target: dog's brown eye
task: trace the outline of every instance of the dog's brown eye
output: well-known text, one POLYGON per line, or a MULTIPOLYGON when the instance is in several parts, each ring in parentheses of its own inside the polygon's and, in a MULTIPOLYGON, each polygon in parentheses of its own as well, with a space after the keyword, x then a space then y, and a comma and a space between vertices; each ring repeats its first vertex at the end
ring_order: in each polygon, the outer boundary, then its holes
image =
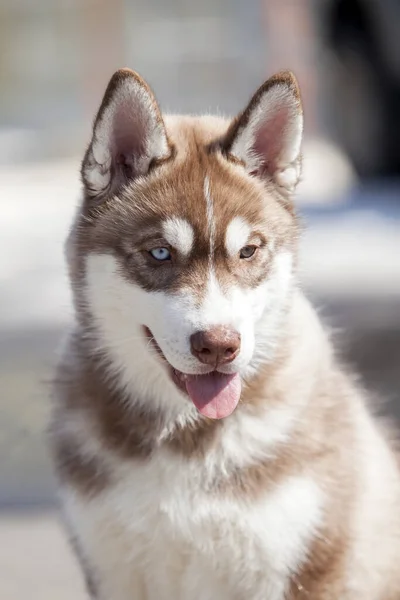
POLYGON ((255 253, 257 249, 257 247, 253 245, 247 245, 249 246, 244 246, 240 251, 240 258, 243 259, 247 259, 252 257, 255 253))

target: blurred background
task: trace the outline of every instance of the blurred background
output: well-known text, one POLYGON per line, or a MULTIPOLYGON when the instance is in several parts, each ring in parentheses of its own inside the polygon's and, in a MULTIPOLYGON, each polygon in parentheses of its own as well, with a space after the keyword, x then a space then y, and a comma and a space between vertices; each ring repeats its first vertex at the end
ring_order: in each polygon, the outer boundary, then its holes
POLYGON ((298 207, 306 228, 302 243, 302 282, 324 317, 335 330, 340 352, 360 373, 373 394, 386 399, 384 410, 396 419, 400 410, 400 1, 394 0, 49 0, 0 0, 0 391, 0 598, 6 600, 82 600, 84 595, 80 577, 56 519, 54 485, 43 437, 49 406, 48 385, 59 339, 72 314, 61 249, 79 196, 79 162, 89 138, 91 122, 111 73, 123 65, 139 71, 153 86, 164 111, 210 112, 233 114, 240 110, 258 85, 276 70, 290 67, 299 79, 305 107, 304 177, 298 193, 298 207))

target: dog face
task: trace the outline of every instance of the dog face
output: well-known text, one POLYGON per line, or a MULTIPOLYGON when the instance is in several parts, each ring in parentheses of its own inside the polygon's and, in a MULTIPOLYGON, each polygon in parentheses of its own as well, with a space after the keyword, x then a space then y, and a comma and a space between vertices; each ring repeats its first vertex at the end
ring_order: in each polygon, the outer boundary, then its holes
POLYGON ((72 270, 80 306, 105 347, 141 370, 167 369, 179 391, 189 394, 197 407, 208 416, 227 416, 240 395, 240 380, 250 376, 261 362, 270 357, 280 330, 292 288, 297 226, 289 196, 298 181, 302 117, 299 95, 293 75, 285 73, 269 80, 259 89, 244 112, 232 122, 206 117, 162 117, 153 95, 145 82, 131 71, 123 70, 115 74, 108 87, 94 125, 93 137, 81 167, 86 199, 71 238, 71 262, 80 267, 72 270), (207 403, 210 398, 219 397, 219 405, 207 403))

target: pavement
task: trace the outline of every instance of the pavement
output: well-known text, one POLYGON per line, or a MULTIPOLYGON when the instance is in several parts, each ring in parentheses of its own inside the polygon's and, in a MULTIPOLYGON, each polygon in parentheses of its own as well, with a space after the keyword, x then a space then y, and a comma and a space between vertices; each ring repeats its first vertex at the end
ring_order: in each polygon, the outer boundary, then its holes
MULTIPOLYGON (((71 302, 63 261, 63 243, 79 199, 79 160, 69 160, 14 166, 0 167, 0 202, 1 216, 0 251, 0 523, 0 600, 83 600, 85 596, 80 575, 58 521, 54 506, 55 488, 43 435, 49 409, 48 386, 56 356, 55 350, 71 317, 71 302)), ((362 372, 367 385, 392 401, 389 410, 399 414, 400 359, 400 183, 380 182, 360 188, 350 188, 351 174, 343 170, 339 188, 326 197, 322 206, 317 200, 323 192, 311 194, 312 189, 323 190, 323 180, 332 182, 332 172, 318 158, 321 148, 317 145, 317 152, 309 154, 306 180, 302 184, 299 206, 305 228, 301 249, 301 280, 331 325, 344 329, 341 345, 342 353, 362 372)))
POLYGON ((0 600, 87 600, 83 580, 77 563, 69 548, 66 538, 57 518, 53 512, 39 513, 34 512, 14 513, 7 513, 0 514, 0 600))

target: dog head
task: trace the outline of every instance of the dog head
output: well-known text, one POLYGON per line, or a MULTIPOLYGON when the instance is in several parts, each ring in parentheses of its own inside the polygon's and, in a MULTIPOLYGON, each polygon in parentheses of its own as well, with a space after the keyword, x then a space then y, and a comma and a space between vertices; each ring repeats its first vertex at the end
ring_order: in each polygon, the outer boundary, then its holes
POLYGON ((303 122, 300 97, 294 76, 287 72, 276 75, 262 85, 243 112, 232 121, 210 117, 163 117, 153 94, 147 84, 134 72, 126 69, 117 72, 110 81, 93 127, 93 136, 82 164, 84 201, 70 238, 69 255, 78 315, 117 368, 138 380, 165 382, 163 376, 169 375, 180 397, 188 393, 199 411, 210 417, 226 417, 235 407, 240 397, 241 380, 251 377, 261 362, 270 360, 280 332, 293 288, 297 228, 291 198, 300 175, 300 148, 303 122))

